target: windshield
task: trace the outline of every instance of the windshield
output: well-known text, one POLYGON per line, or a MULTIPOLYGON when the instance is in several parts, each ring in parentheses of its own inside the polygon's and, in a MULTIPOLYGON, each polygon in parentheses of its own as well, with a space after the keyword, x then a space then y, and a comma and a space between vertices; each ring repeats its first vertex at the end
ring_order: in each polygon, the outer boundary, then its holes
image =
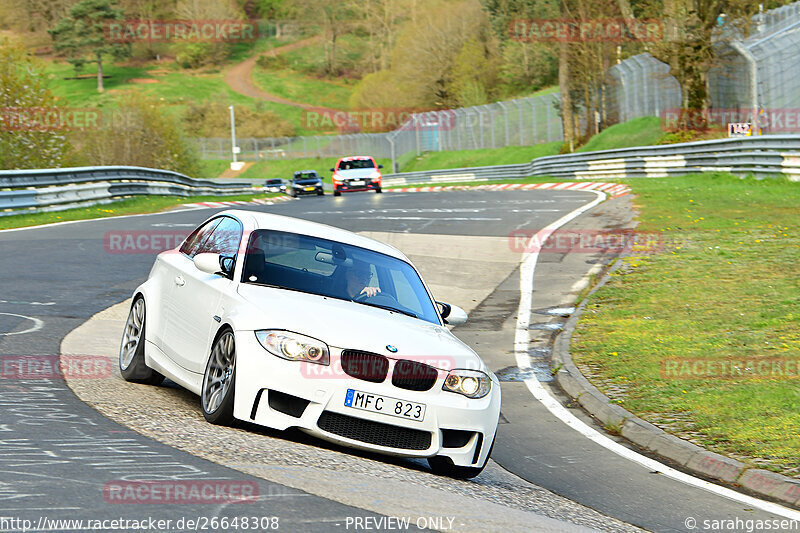
POLYGON ((295 174, 295 178, 296 180, 309 179, 317 179, 318 175, 314 172, 306 172, 304 173, 299 173, 295 174))
POLYGON ((370 159, 365 159, 363 160, 358 160, 342 161, 339 166, 339 170, 364 169, 375 168, 375 163, 370 159))
POLYGON ((267 180, 267 182, 268 185, 280 185, 282 184, 282 180, 280 179, 271 179, 267 180))
POLYGON ((392 310, 440 325, 437 311, 415 269, 407 263, 399 259, 366 249, 316 237, 272 230, 257 230, 251 234, 247 249, 242 282, 265 285, 341 299, 392 310))

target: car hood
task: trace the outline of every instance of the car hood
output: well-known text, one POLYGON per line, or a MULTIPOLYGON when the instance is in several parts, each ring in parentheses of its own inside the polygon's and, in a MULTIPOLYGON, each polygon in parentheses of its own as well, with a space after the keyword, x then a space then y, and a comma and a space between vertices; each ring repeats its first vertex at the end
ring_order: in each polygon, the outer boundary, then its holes
POLYGON ((309 178, 311 179, 296 180, 294 183, 295 185, 306 186, 317 185, 321 184, 321 180, 318 178, 309 178))
POLYGON ((348 301, 299 292, 241 283, 237 292, 248 303, 235 318, 238 330, 279 329, 297 332, 318 339, 335 348, 361 350, 381 354, 394 359, 408 359, 422 362, 441 369, 466 368, 485 370, 485 366, 476 353, 458 339, 445 327, 397 313, 348 301), (389 353, 387 346, 397 347, 397 353, 389 353))
POLYGON ((336 173, 340 178, 345 179, 364 179, 369 177, 376 173, 378 169, 374 168, 367 168, 365 169, 358 169, 340 170, 336 173))

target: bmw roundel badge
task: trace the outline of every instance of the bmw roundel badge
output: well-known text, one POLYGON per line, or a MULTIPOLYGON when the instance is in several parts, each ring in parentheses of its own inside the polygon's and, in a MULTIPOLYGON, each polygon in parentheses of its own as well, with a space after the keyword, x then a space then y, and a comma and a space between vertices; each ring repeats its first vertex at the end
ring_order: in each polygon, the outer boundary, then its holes
POLYGON ((390 352, 392 353, 396 353, 398 350, 395 346, 391 345, 386 345, 386 349, 390 352))

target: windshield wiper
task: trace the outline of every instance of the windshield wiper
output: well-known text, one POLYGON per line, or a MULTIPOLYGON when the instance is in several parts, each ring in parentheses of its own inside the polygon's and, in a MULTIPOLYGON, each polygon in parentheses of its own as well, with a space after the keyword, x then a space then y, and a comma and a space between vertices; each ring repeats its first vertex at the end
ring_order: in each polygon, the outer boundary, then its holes
POLYGON ((419 319, 419 316, 412 312, 396 308, 391 306, 365 302, 363 301, 360 302, 353 300, 356 303, 383 309, 385 310, 398 312, 407 316, 413 317, 414 318, 419 319))

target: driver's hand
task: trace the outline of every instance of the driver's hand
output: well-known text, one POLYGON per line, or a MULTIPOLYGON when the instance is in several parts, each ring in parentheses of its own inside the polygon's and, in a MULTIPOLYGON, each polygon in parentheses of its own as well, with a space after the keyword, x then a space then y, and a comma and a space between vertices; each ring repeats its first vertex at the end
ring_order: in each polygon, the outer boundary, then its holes
POLYGON ((361 294, 365 294, 368 297, 372 297, 381 292, 380 289, 381 288, 369 286, 362 289, 361 294))

